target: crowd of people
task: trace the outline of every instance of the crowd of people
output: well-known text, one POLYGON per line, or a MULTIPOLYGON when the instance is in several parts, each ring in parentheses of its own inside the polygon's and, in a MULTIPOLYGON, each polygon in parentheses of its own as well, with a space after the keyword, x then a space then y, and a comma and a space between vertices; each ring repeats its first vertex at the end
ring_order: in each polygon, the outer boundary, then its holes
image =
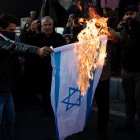
POLYGON ((104 65, 101 77, 95 93, 95 99, 98 109, 98 140, 108 140, 108 133, 107 133, 109 114, 109 85, 111 76, 120 76, 122 79, 122 86, 125 94, 126 116, 126 124, 123 129, 136 130, 139 134, 140 130, 140 88, 139 84, 140 76, 140 65, 138 64, 139 56, 139 41, 140 39, 139 34, 140 30, 139 9, 140 1, 129 1, 125 5, 124 11, 119 11, 121 0, 112 1, 114 0, 87 1, 87 2, 78 0, 78 4, 73 4, 68 11, 68 18, 64 28, 63 36, 55 31, 54 22, 53 17, 46 16, 39 20, 36 11, 30 11, 30 16, 23 28, 19 37, 18 38, 15 33, 17 22, 17 18, 9 14, 1 14, 0 17, 0 127, 2 127, 2 120, 6 121, 5 134, 5 140, 14 140, 14 136, 15 110, 13 96, 16 92, 25 93, 33 98, 37 98, 37 95, 41 95, 42 103, 44 110, 43 115, 49 117, 53 117, 53 113, 50 100, 51 81, 52 75, 52 69, 50 55, 53 51, 51 47, 55 48, 67 44, 73 43, 78 41, 77 36, 80 31, 85 28, 83 25, 79 24, 78 19, 82 17, 88 18, 88 10, 89 6, 94 7, 101 16, 108 17, 108 27, 109 27, 111 36, 108 36, 107 49, 106 64, 104 65), (137 112, 137 120, 134 119, 137 112), (24 78, 20 79, 21 74, 24 78), (17 43, 17 37, 19 41, 17 43))

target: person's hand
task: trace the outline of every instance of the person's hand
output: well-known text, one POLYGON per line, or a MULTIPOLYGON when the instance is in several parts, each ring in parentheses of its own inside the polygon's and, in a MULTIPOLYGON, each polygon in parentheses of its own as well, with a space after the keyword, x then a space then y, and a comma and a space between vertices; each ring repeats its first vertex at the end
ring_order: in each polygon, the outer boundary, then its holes
POLYGON ((117 26, 117 29, 122 29, 123 25, 127 22, 124 20, 123 20, 119 22, 117 26))
POLYGON ((34 31, 38 29, 38 26, 37 21, 39 20, 34 20, 31 24, 31 31, 34 31))
POLYGON ((74 21, 72 19, 68 19, 67 24, 66 22, 66 27, 70 27, 74 25, 74 21))
POLYGON ((117 43, 119 38, 119 32, 116 32, 112 29, 110 29, 108 35, 108 39, 114 42, 115 43, 117 43))
POLYGON ((39 56, 44 57, 48 55, 54 51, 50 48, 46 46, 45 46, 41 48, 38 48, 37 53, 39 56))

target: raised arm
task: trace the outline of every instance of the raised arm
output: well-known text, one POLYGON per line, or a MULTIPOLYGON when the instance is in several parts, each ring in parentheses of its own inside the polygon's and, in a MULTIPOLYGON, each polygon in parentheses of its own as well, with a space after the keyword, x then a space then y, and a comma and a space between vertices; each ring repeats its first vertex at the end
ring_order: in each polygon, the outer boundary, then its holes
POLYGON ((2 35, 0 33, 0 51, 4 50, 10 52, 21 54, 28 54, 26 53, 31 54, 37 54, 42 57, 45 56, 46 56, 50 53, 53 52, 52 49, 46 46, 45 46, 41 48, 34 46, 29 45, 21 43, 19 43, 12 41, 9 39, 8 39, 2 35))

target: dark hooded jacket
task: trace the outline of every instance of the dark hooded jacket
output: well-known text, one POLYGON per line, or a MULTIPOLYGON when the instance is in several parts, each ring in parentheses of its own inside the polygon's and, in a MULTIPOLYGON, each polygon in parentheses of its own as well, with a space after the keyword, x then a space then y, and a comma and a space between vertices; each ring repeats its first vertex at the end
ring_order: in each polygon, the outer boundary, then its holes
POLYGON ((132 21, 127 23, 123 26, 123 28, 120 33, 121 45, 121 57, 123 69, 127 70, 125 71, 136 72, 140 72, 140 64, 138 63, 140 59, 140 24, 139 22, 135 20, 136 21, 132 21), (131 30, 129 30, 128 26, 131 26, 131 30))
POLYGON ((18 71, 18 55, 31 54, 35 54, 38 48, 38 47, 28 45, 20 43, 17 43, 7 38, 0 33, 0 95, 7 95, 11 93, 14 88, 15 82, 15 77, 18 71))

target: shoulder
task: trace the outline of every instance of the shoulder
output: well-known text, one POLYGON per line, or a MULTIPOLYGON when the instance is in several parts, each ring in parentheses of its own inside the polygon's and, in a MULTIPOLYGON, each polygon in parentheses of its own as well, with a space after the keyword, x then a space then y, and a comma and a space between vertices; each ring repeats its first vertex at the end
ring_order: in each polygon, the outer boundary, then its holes
POLYGON ((0 35, 0 40, 6 40, 8 39, 1 34, 0 35))
POLYGON ((61 33, 54 32, 52 35, 52 37, 59 40, 63 40, 64 39, 63 35, 59 34, 61 33))
POLYGON ((7 42, 9 42, 9 39, 4 36, 0 33, 0 45, 3 45, 7 42))
POLYGON ((62 37, 64 36, 59 33, 55 32, 54 31, 53 35, 58 37, 62 37))
POLYGON ((65 39, 66 38, 62 37, 64 36, 58 33, 54 32, 52 35, 53 40, 55 40, 55 42, 56 42, 58 46, 65 45, 66 44, 65 39))

